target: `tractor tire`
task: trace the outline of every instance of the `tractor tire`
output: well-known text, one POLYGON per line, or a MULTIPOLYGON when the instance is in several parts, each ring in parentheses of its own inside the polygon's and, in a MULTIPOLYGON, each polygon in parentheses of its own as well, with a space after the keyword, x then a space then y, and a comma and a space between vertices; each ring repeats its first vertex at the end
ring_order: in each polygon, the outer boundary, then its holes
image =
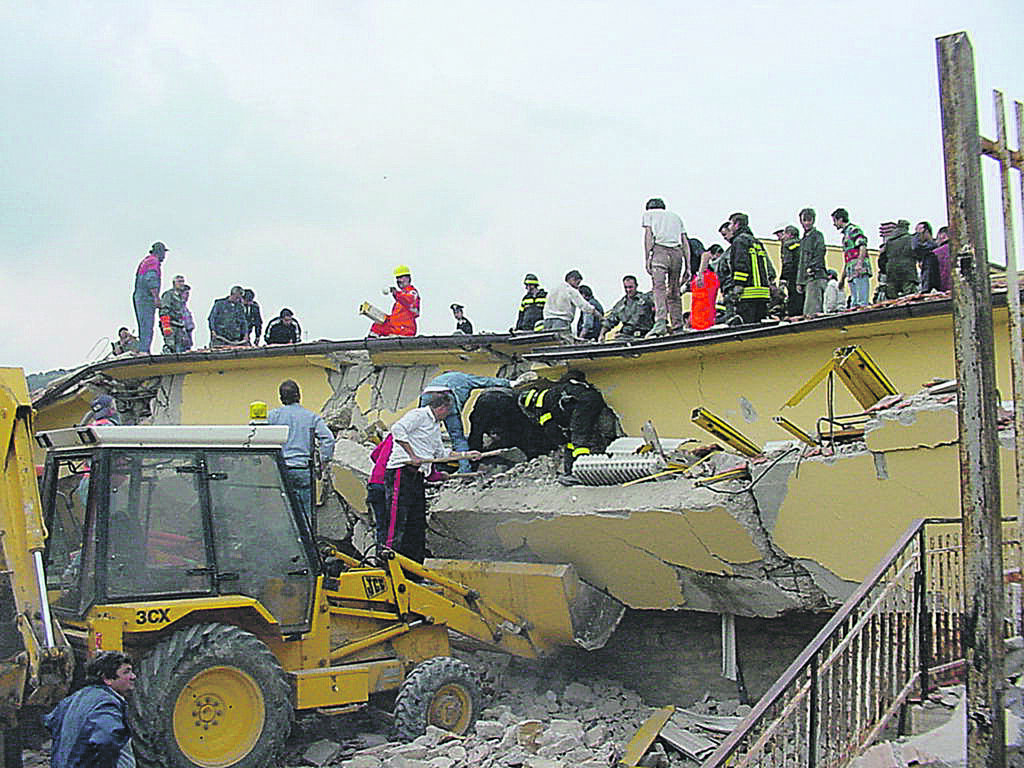
POLYGON ((129 712, 137 763, 148 768, 267 768, 276 764, 289 734, 294 713, 290 685, 275 656, 259 638, 232 625, 202 624, 180 630, 155 647, 141 662, 129 712))
POLYGON ((433 725, 459 735, 464 735, 471 730, 477 718, 481 703, 481 696, 477 675, 466 663, 451 657, 435 657, 420 663, 404 681, 396 698, 394 714, 396 736, 401 740, 410 741, 425 733, 427 725, 433 725))

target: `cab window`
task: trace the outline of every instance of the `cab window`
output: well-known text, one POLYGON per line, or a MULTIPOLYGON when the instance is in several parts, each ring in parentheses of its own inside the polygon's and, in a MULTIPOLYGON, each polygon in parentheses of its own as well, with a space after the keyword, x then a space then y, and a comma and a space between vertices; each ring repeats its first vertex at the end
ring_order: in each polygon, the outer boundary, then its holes
POLYGON ((307 624, 315 575, 283 483, 275 453, 206 451, 206 457, 210 491, 212 523, 220 593, 237 593, 256 598, 275 616, 285 630, 307 624))
POLYGON ((105 586, 107 597, 113 599, 212 591, 211 569, 206 548, 200 488, 198 456, 193 452, 165 451, 119 451, 111 451, 105 560, 105 586))

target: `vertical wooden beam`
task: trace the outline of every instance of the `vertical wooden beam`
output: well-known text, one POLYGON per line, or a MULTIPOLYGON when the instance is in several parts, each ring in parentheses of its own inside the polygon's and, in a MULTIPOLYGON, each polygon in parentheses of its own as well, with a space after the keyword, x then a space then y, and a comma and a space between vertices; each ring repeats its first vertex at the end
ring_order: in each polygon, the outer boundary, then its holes
POLYGON ((1003 601, 999 471, 992 307, 987 251, 981 169, 981 150, 973 51, 966 33, 961 32, 936 39, 947 201, 953 267, 954 343, 957 375, 961 503, 966 612, 964 634, 967 668, 967 765, 971 768, 1005 765, 1005 723, 1003 697, 1004 661, 1002 637, 1003 601))
MULTIPOLYGON (((1000 167, 1000 186, 1003 217, 1004 249, 1006 270, 1010 347, 1010 358, 1014 419, 1014 448, 1015 462, 1017 525, 1018 535, 1024 532, 1024 341, 1022 337, 1020 292, 1016 254, 1015 233, 1012 199, 1010 189, 1011 160, 1006 122, 1003 92, 994 89, 993 96, 997 133, 997 157, 1000 167)), ((1015 566, 1021 570, 1023 547, 1018 550, 1015 566)), ((1014 629, 1019 629, 1020 617, 1014 615, 1014 629)))

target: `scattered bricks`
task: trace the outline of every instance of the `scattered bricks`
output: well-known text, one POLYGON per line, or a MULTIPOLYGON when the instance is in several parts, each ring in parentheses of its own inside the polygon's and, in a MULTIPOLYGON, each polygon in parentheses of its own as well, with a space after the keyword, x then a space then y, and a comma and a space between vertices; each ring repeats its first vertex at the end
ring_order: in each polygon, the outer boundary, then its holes
POLYGON ((587 686, 583 684, 575 682, 571 682, 566 687, 563 693, 563 701, 568 704, 579 705, 590 704, 594 697, 593 691, 587 686))
MULTIPOLYGON (((465 747, 460 744, 456 744, 448 749, 447 756, 456 762, 466 761, 470 754, 465 747)), ((473 762, 477 763, 482 761, 486 757, 489 750, 485 745, 480 745, 475 747, 473 753, 475 757, 473 762)))
POLYGON ((451 768, 455 765, 455 761, 446 756, 438 756, 430 759, 426 762, 433 768, 451 768))
POLYGON ((735 715, 739 717, 745 717, 751 713, 752 709, 751 705, 746 704, 741 704, 736 708, 735 715))
POLYGON ((539 720, 526 720, 515 726, 516 732, 516 740, 519 746, 531 753, 536 753, 539 745, 538 740, 544 728, 543 723, 539 720))
POLYGON ((592 722, 602 718, 602 712, 600 708, 591 706, 585 709, 580 713, 580 720, 587 722, 592 722))
POLYGON ((544 720, 548 719, 550 713, 547 707, 537 703, 532 703, 526 707, 525 712, 526 719, 539 720, 544 720))
POLYGON ((576 766, 583 763, 597 758, 592 751, 584 747, 576 747, 560 757, 569 765, 576 766))
POLYGON ((475 729, 478 736, 485 739, 501 739, 505 732, 505 726, 500 722, 496 720, 478 720, 475 729))
POLYGON ((526 760, 525 764, 526 768, 562 768, 566 765, 563 761, 546 757, 532 756, 526 760))
POLYGON ((413 759, 400 755, 389 757, 385 763, 385 768, 431 768, 430 764, 426 761, 417 759, 413 759))
POLYGON ((322 739, 310 745, 303 755, 303 761, 319 767, 334 762, 340 755, 342 751, 342 746, 335 742, 326 739, 322 739))
POLYGON ((507 726, 511 725, 518 722, 518 718, 513 714, 511 708, 507 705, 500 705, 491 707, 482 711, 480 717, 485 720, 496 720, 507 726))
POLYGON ((374 755, 357 755, 341 763, 342 768, 382 768, 383 763, 381 759, 374 755))
POLYGON ((413 760, 419 760, 427 757, 429 750, 427 747, 419 744, 412 743, 394 747, 390 751, 391 757, 401 757, 413 760))
POLYGON ((603 724, 598 724, 585 732, 583 738, 584 745, 588 747, 595 747, 606 741, 607 737, 607 727, 603 724))
POLYGON ((384 736, 377 733, 361 732, 356 735, 355 739, 360 745, 361 749, 376 747, 388 743, 388 739, 384 736))
POLYGON ((537 754, 543 757, 556 757, 561 756, 574 749, 581 746, 581 741, 571 736, 564 736, 552 742, 545 744, 538 749, 537 754))
POLYGON ((462 739, 463 737, 433 725, 427 725, 425 733, 414 740, 413 743, 431 748, 446 741, 462 739))
POLYGON ((519 747, 516 747, 504 753, 497 761, 499 764, 512 767, 524 765, 526 761, 530 756, 526 751, 519 747))
POLYGON ((584 731, 581 723, 575 720, 553 719, 538 739, 538 744, 545 745, 559 741, 567 737, 574 739, 579 743, 582 743, 584 731))

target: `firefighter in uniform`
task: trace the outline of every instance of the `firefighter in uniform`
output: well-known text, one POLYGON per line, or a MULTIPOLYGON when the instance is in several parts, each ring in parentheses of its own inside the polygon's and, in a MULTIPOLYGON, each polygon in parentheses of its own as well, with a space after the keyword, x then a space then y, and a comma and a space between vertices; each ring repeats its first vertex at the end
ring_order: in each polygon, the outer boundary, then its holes
POLYGON ((532 273, 527 273, 524 278, 524 286, 526 293, 521 302, 516 325, 513 331, 525 331, 530 332, 543 330, 543 313, 546 302, 547 292, 542 288, 536 275, 532 273))
POLYGON ((570 371, 557 382, 539 380, 520 392, 518 399, 519 405, 523 412, 545 430, 553 442, 564 444, 564 474, 571 475, 573 462, 580 456, 589 454, 599 443, 601 438, 598 427, 599 417, 606 406, 603 397, 599 391, 585 380, 584 373, 577 371, 570 371))
POLYGON ((755 324, 767 317, 769 300, 771 296, 772 269, 766 252, 762 244, 755 239, 749 227, 747 214, 735 213, 730 217, 731 233, 731 243, 728 251, 733 277, 733 294, 737 300, 737 311, 744 324, 755 324))

